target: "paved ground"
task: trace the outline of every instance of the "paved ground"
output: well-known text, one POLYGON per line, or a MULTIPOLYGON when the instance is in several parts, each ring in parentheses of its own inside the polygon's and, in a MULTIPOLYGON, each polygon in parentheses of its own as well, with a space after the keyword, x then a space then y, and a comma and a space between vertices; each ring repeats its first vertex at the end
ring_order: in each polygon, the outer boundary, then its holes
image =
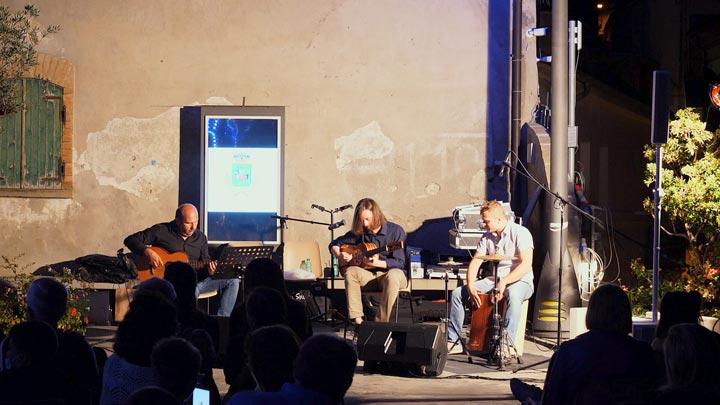
MULTIPOLYGON (((515 377, 541 386, 545 375, 547 363, 543 363, 526 370, 513 373, 516 368, 529 365, 547 359, 552 352, 544 345, 527 339, 524 346, 525 353, 523 366, 515 363, 508 366, 506 371, 498 371, 496 366, 488 366, 486 360, 480 357, 473 357, 473 363, 468 363, 468 355, 451 355, 442 374, 436 377, 414 377, 406 373, 401 376, 378 374, 364 374, 361 361, 356 370, 354 381, 346 397, 346 404, 450 404, 454 403, 487 404, 519 404, 513 399, 509 386, 509 380, 515 377)), ((88 335, 90 342, 105 348, 111 348, 115 327, 91 327, 88 335)), ((227 389, 221 369, 214 369, 214 376, 222 395, 227 389)), ((332 329, 319 325, 314 325, 316 333, 335 333, 332 329)))

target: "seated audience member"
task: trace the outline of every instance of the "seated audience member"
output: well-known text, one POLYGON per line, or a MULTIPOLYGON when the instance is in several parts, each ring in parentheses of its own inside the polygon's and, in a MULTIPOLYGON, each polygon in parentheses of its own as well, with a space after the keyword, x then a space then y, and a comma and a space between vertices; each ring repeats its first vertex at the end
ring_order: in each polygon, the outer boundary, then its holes
POLYGON ((665 372, 664 349, 664 343, 670 328, 676 324, 685 323, 698 323, 700 316, 700 311, 702 303, 702 297, 698 292, 672 291, 665 294, 661 301, 659 310, 660 314, 655 332, 655 337, 651 343, 651 346, 654 352, 658 374, 660 384, 665 383, 666 372, 665 372))
MULTIPOLYGON (((244 301, 235 308, 230 316, 229 335, 231 339, 226 347, 227 359, 224 364, 225 381, 231 385, 239 372, 242 364, 228 359, 232 356, 244 358, 244 341, 250 330, 246 314, 246 302, 254 289, 258 287, 268 287, 277 291, 282 295, 283 301, 286 305, 287 323, 302 341, 312 336, 312 327, 306 312, 305 304, 291 298, 286 289, 283 273, 278 264, 268 258, 254 259, 249 263, 245 270, 243 283, 245 288, 244 301)), ((252 380, 245 380, 252 384, 252 380)))
POLYGON ((651 344, 653 350, 662 352, 664 348, 664 342, 671 327, 680 323, 698 323, 700 317, 700 313, 702 302, 702 296, 696 291, 689 292, 681 291, 675 291, 671 292, 667 292, 663 297, 660 304, 660 316, 656 327, 655 336, 651 344))
POLYGON ((216 354, 213 343, 207 331, 201 329, 187 330, 182 332, 180 336, 190 342, 194 347, 198 349, 202 357, 202 361, 200 371, 201 375, 200 382, 202 386, 208 389, 210 393, 210 405, 220 405, 222 401, 218 388, 213 376, 213 365, 215 364, 216 354))
POLYGON ((262 327, 251 332, 245 343, 245 350, 249 369, 256 383, 256 391, 270 392, 279 391, 284 383, 293 383, 293 366, 300 348, 300 343, 295 333, 288 326, 276 324, 262 327))
POLYGON ((51 400, 56 399, 63 400, 67 404, 91 404, 89 396, 77 395, 65 374, 55 366, 55 358, 58 347, 57 335, 51 326, 41 321, 28 321, 13 326, 3 344, 6 350, 3 360, 3 370, 0 374, 0 402, 7 401, 17 403, 26 403, 32 401, 51 400))
POLYGON ((531 400, 537 403, 542 393, 542 404, 613 404, 615 399, 608 396, 632 395, 631 400, 639 401, 646 400, 657 379, 654 357, 650 345, 629 336, 632 326, 631 309, 628 297, 620 287, 610 284, 606 284, 597 288, 591 295, 586 316, 586 324, 588 331, 562 344, 552 358, 546 375, 544 391, 513 378, 510 383, 513 394, 521 403, 531 400), (619 392, 631 386, 631 392, 619 392))
POLYGON ((354 348, 346 341, 333 335, 325 334, 319 334, 311 337, 302 345, 294 366, 293 372, 295 383, 285 383, 280 391, 274 392, 243 391, 236 394, 229 400, 229 405, 250 404, 289 404, 308 405, 341 404, 347 391, 352 384, 355 368, 357 364, 357 355, 354 348))
POLYGON ((720 373, 720 335, 709 330, 695 323, 686 323, 672 326, 667 335, 664 346, 667 380, 667 384, 659 390, 659 396, 651 403, 655 405, 676 404, 708 404, 720 402, 720 381, 718 377, 720 373))
POLYGON ((167 280, 162 278, 156 277, 151 277, 142 282, 135 287, 135 294, 144 291, 148 291, 156 293, 163 296, 168 302, 175 303, 177 299, 177 295, 174 286, 167 280))
POLYGON ((55 329, 58 341, 58 348, 54 364, 67 375, 70 382, 78 393, 85 392, 95 403, 99 398, 101 381, 95 354, 83 335, 76 332, 59 329, 58 324, 67 311, 68 301, 68 292, 65 286, 55 278, 43 277, 33 281, 28 290, 26 305, 28 320, 37 320, 45 322, 55 329))
POLYGON ((183 405, 183 402, 178 400, 169 392, 161 387, 153 386, 147 386, 135 391, 128 399, 125 403, 125 405, 183 405))
POLYGON ((215 352, 219 347, 219 326, 217 320, 197 309, 197 298, 195 294, 195 287, 197 283, 197 274, 188 263, 180 262, 174 262, 167 264, 165 272, 165 280, 169 281, 173 286, 177 295, 176 304, 180 331, 200 329, 207 331, 211 338, 215 352))
POLYGON ((186 340, 181 338, 173 337, 161 340, 157 343, 151 355, 153 377, 156 385, 168 391, 179 401, 186 401, 191 395, 198 381, 198 374, 200 370, 202 359, 199 350, 186 340))
MULTIPOLYGON (((302 341, 313 335, 311 323, 306 312, 306 307, 304 303, 293 299, 288 293, 285 284, 283 273, 279 265, 270 259, 264 258, 259 258, 251 261, 245 269, 244 278, 244 297, 246 301, 250 294, 255 288, 264 286, 274 289, 281 293, 287 309, 287 318, 289 325, 302 341)), ((247 335, 248 329, 246 318, 245 302, 243 302, 236 307, 230 317, 230 336, 242 335, 243 334, 247 335)))
MULTIPOLYGON (((244 306, 246 310, 246 320, 250 332, 260 327, 278 324, 287 324, 286 307, 281 293, 274 289, 267 287, 256 287, 250 294, 244 306)), ((245 344, 247 339, 247 335, 238 335, 231 338, 228 343, 225 364, 225 376, 229 383, 228 394, 231 395, 238 391, 255 389, 257 383, 253 378, 248 364, 245 344)))
POLYGON ((163 338, 174 336, 177 328, 176 311, 174 305, 166 300, 162 295, 148 291, 142 291, 135 294, 128 311, 123 320, 118 326, 113 347, 114 353, 108 359, 105 365, 100 404, 105 405, 123 404, 131 393, 145 386, 152 385, 151 354, 155 344, 163 338))

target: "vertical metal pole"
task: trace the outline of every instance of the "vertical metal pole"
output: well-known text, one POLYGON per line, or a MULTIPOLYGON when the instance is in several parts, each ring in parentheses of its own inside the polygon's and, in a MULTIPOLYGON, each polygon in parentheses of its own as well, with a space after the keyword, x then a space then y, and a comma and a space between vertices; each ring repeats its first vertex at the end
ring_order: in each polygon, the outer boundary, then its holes
MULTIPOLYGON (((565 198, 568 194, 568 175, 567 164, 568 142, 568 11, 567 0, 553 1, 552 12, 552 50, 551 83, 552 92, 551 97, 551 166, 550 189, 553 193, 565 198)), ((562 297, 563 258, 566 248, 563 240, 563 236, 567 222, 566 218, 565 205, 554 200, 551 209, 549 248, 549 254, 551 265, 557 266, 558 288, 558 345, 561 331, 562 297)))
POLYGON ((661 198, 663 194, 661 181, 662 169, 662 143, 656 144, 656 171, 655 176, 656 186, 654 192, 654 223, 653 246, 653 284, 652 307, 652 321, 657 323, 658 319, 657 313, 658 309, 659 272, 660 248, 661 216, 661 198))

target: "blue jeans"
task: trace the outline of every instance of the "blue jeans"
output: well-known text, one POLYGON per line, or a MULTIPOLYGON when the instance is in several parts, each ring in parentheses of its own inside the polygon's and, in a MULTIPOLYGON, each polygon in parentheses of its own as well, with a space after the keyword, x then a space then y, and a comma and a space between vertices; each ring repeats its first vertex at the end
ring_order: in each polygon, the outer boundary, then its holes
MULTIPOLYGON (((514 339, 518 326, 523 301, 530 298, 533 292, 533 288, 531 284, 523 281, 518 281, 506 287, 504 294, 504 299, 508 299, 504 325, 511 339, 514 339)), ((468 287, 464 285, 453 290, 451 295, 450 312, 448 330, 448 341, 453 342, 458 341, 461 333, 465 314, 465 303, 470 303, 470 297, 468 291, 468 287)), ((494 283, 492 278, 483 278, 485 279, 475 281, 474 285, 481 293, 487 293, 492 290, 494 283)))
POLYGON ((209 277, 197 283, 195 292, 196 298, 202 293, 213 291, 218 291, 221 295, 221 299, 220 306, 217 313, 218 316, 230 316, 231 313, 235 305, 240 286, 240 280, 235 278, 227 279, 214 279, 209 277))

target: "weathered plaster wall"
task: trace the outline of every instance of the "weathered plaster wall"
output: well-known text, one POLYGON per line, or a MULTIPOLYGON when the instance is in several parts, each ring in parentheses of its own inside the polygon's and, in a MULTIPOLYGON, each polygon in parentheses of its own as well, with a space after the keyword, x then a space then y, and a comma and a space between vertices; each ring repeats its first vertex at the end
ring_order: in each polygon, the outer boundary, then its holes
MULTIPOLYGON (((411 232, 427 219, 449 216, 454 206, 485 199, 493 186, 503 190, 501 182, 487 183, 493 175, 492 161, 500 160, 507 147, 507 117, 492 117, 489 98, 510 93, 496 87, 508 82, 493 61, 507 65, 509 39, 497 37, 505 21, 510 22, 509 7, 490 0, 404 0, 377 2, 354 0, 277 0, 273 1, 83 0, 65 1, 37 0, 41 24, 60 24, 63 30, 44 41, 39 50, 68 60, 75 65, 74 196, 69 200, 0 198, 0 220, 6 231, 0 235, 0 251, 7 256, 25 255, 19 263, 50 263, 92 253, 114 254, 127 234, 162 220, 170 220, 177 204, 179 107, 193 104, 286 105, 286 161, 285 198, 286 215, 326 222, 326 215, 310 209, 312 203, 334 208, 368 195, 378 200, 388 216, 411 232)), ((526 120, 537 97, 533 39, 525 39, 525 90, 523 112, 526 120)), ((326 245, 330 232, 317 225, 289 223, 286 240, 314 239, 326 245)), ((534 1, 525 1, 524 30, 534 25, 534 1)), ((13 10, 19 9, 26 1, 4 1, 13 10)), ((350 210, 338 219, 351 219, 350 210)))

